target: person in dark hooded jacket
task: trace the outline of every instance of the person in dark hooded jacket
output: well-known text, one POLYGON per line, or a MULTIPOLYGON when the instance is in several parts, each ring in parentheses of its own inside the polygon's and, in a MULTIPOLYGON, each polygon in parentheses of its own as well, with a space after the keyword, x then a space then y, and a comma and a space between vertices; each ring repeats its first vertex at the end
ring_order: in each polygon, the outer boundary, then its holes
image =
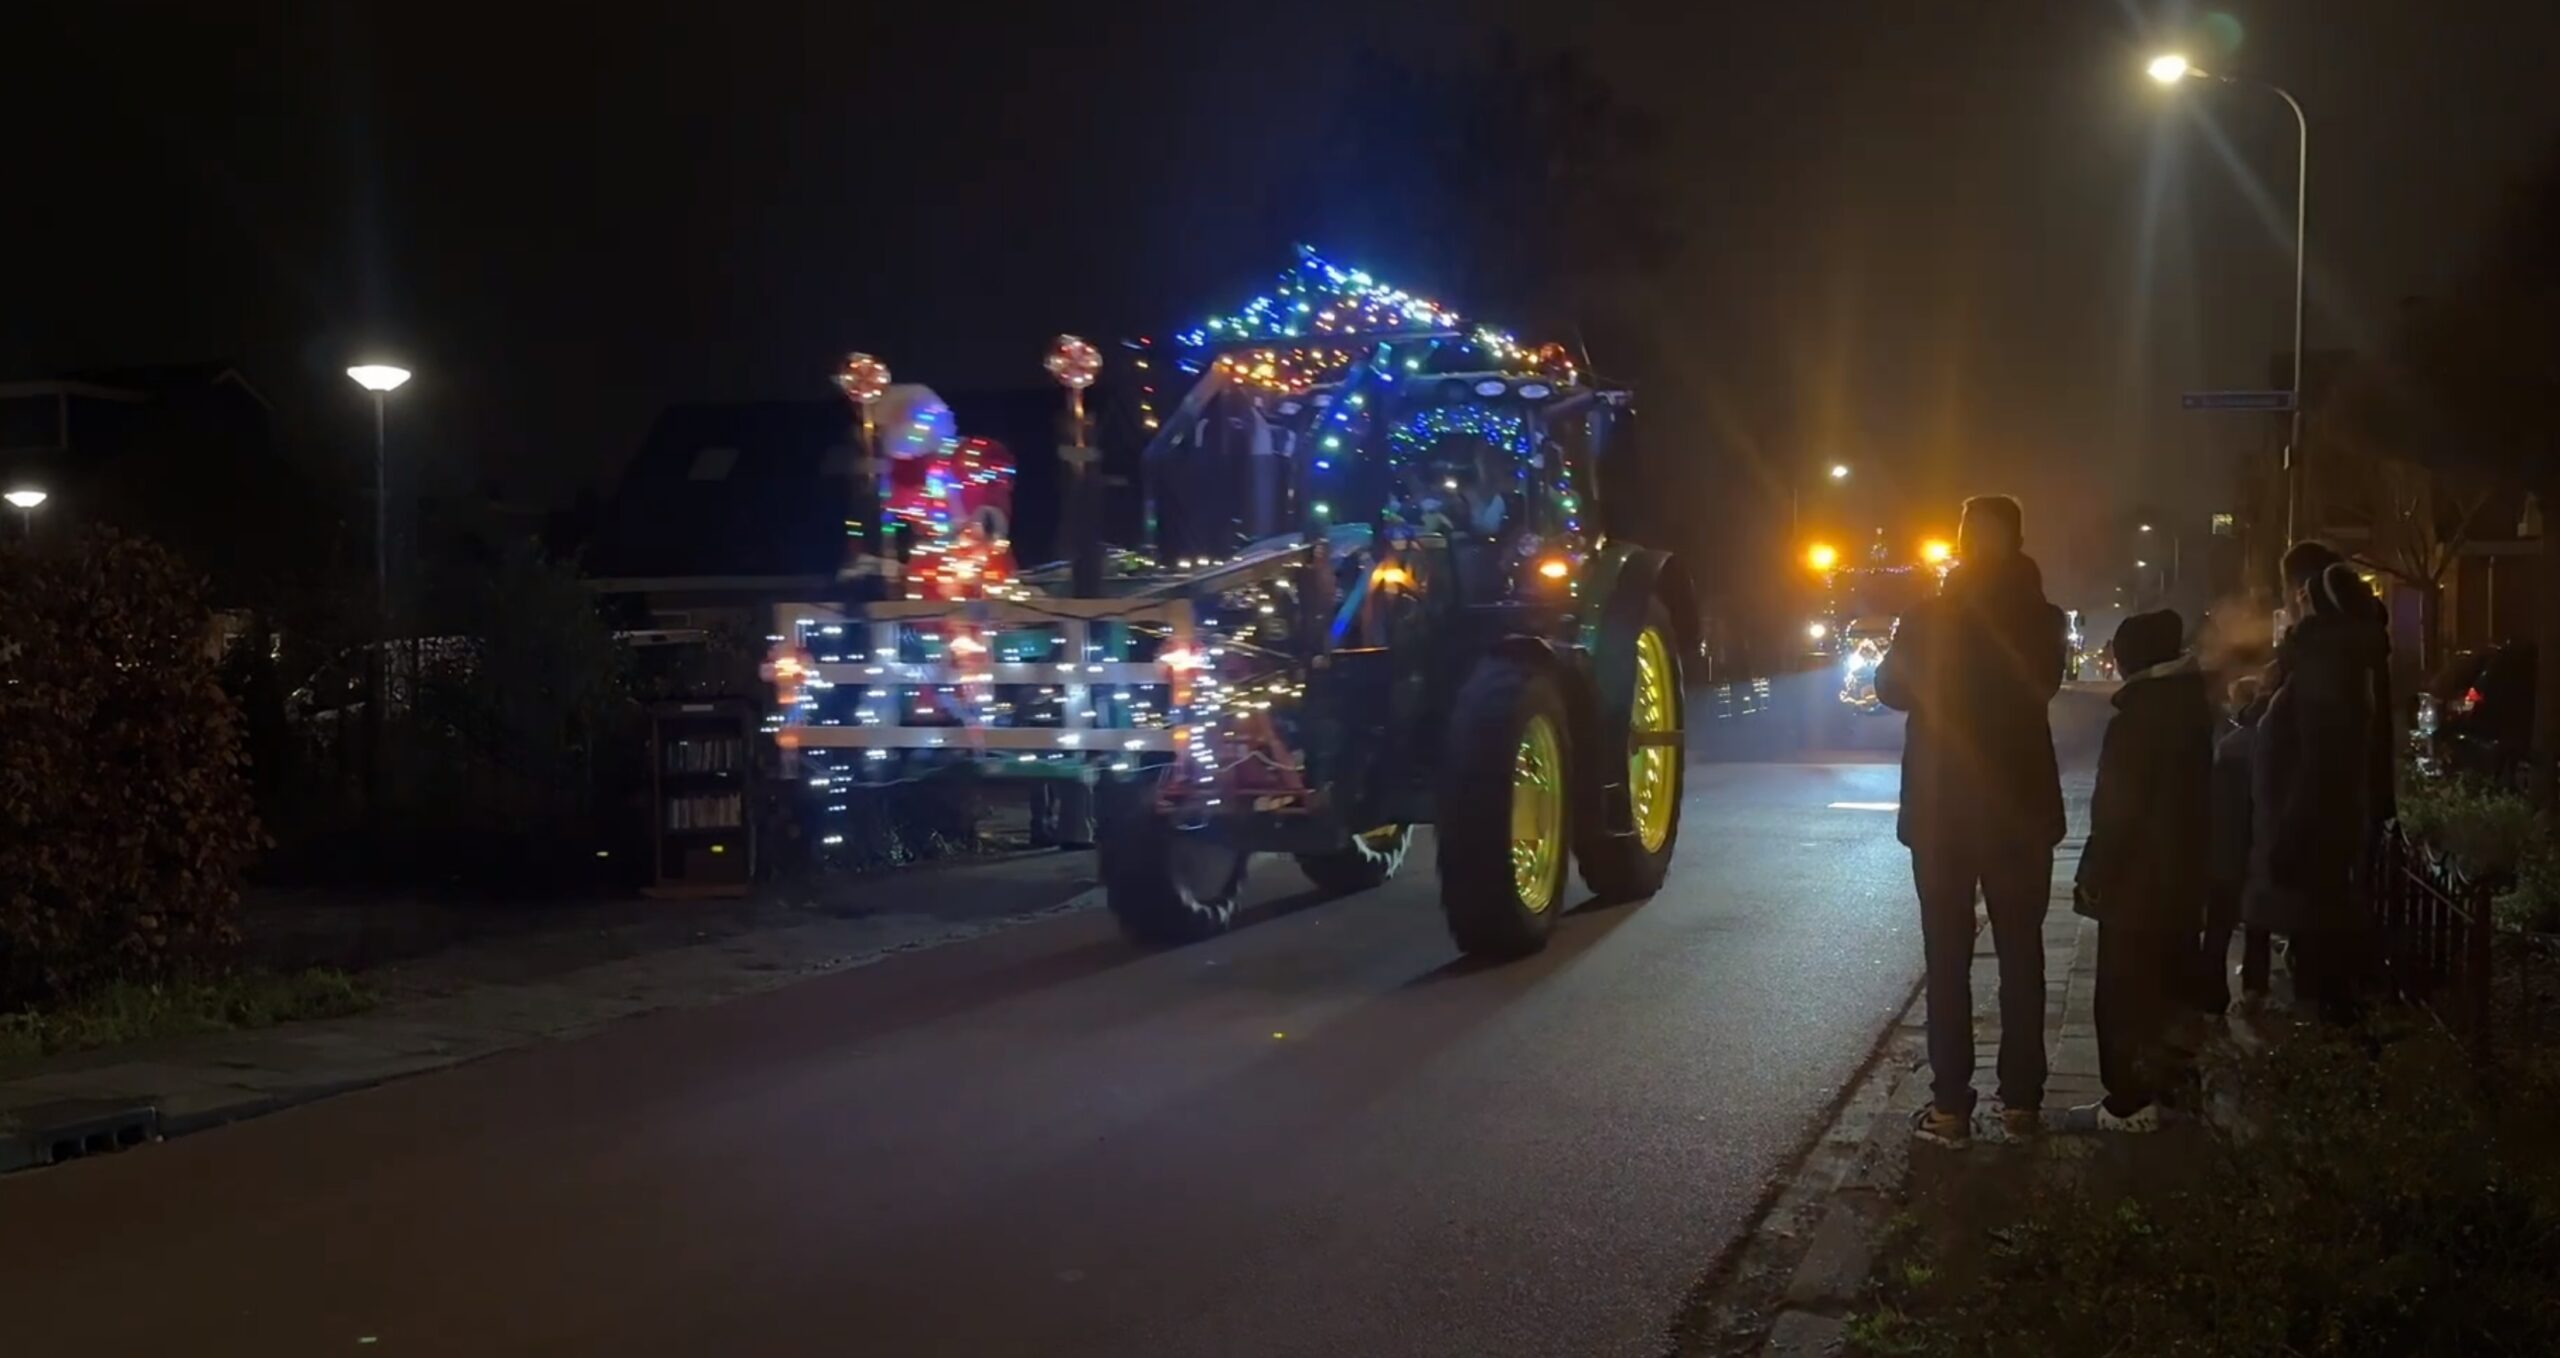
POLYGON ((1969 1138, 1975 1094, 1970 971, 1977 891, 1985 903, 2000 971, 1999 1093, 2005 1131, 2021 1135, 2038 1128, 2046 1073, 2042 926, 2049 898, 2053 850, 2065 834, 2064 812, 2047 708, 2062 683, 2067 620, 2043 595, 2039 569, 2022 551, 2022 513, 2015 499, 1988 495, 1967 501, 1959 527, 1958 561, 1940 594, 1905 616, 1874 678, 1882 704, 1907 714, 1898 833, 1911 852, 1922 916, 1933 1100, 1915 1116, 1916 1136, 1941 1145, 1962 1146, 1969 1138))
POLYGON ((2075 907, 2100 923, 2093 1002, 2105 1099, 2072 1111, 2070 1125, 2089 1130, 2149 1133, 2159 1126, 2158 1102, 2175 1077, 2178 1062, 2169 1046, 2170 1023, 2197 970, 2197 946, 2209 896, 2212 829, 2210 811, 2215 716, 2200 667, 2181 651, 2183 621, 2171 610, 2128 617, 2110 646, 2125 683, 2112 700, 2117 710, 2105 733, 2091 809, 2091 828, 2076 879, 2075 907))
MULTIPOLYGON (((2206 919, 2198 971, 2198 1007, 2207 1015, 2225 1014, 2231 1001, 2228 961, 2230 942, 2240 930, 2241 906, 2247 883, 2251 825, 2250 779, 2261 706, 2261 676, 2247 673, 2231 682, 2227 715, 2218 726, 2212 763, 2210 883, 2206 919)), ((2247 930, 2240 973, 2243 997, 2252 1000, 2264 996, 2269 984, 2272 939, 2265 929, 2247 930)))
POLYGON ((2363 893, 2373 834, 2390 809, 2389 767, 2388 736, 2388 644, 2371 591, 2335 556, 2296 575, 2298 549, 2285 560, 2298 621, 2280 642, 2252 767, 2252 833, 2244 915, 2249 925, 2287 934, 2298 994, 2331 1020, 2353 1019, 2366 966, 2366 941, 2372 927, 2363 893))

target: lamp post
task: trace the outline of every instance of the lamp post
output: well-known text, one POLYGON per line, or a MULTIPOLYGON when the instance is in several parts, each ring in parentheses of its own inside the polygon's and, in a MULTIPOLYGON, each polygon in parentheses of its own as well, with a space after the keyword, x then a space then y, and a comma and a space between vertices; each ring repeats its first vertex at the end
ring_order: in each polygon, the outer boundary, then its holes
POLYGON ((384 764, 380 754, 386 703, 386 654, 390 629, 387 560, 386 411, 388 394, 406 383, 412 375, 406 368, 384 364, 360 364, 347 369, 348 376, 373 395, 375 415, 374 484, 376 508, 376 638, 367 652, 365 722, 367 733, 365 771, 368 815, 378 817, 382 813, 384 764))
POLYGON ((2285 533, 2288 544, 2296 540, 2301 491, 2302 429, 2307 202, 2308 129, 2305 112, 2292 93, 2270 83, 2211 73, 2195 66, 2184 55, 2166 54, 2154 58, 2146 68, 2149 77, 2166 86, 2192 79, 2214 80, 2225 84, 2249 86, 2275 94, 2291 111, 2297 123, 2297 167, 2294 260, 2294 291, 2289 423, 2285 454, 2285 533))
POLYGON ((26 540, 33 541, 33 512, 49 498, 47 492, 32 487, 20 486, 7 491, 1 498, 21 512, 23 530, 26 540))
POLYGON ((346 369, 349 377, 373 395, 375 415, 374 484, 376 507, 376 580, 377 628, 379 641, 388 637, 386 445, 387 396, 410 380, 412 373, 405 368, 384 364, 361 364, 346 369))

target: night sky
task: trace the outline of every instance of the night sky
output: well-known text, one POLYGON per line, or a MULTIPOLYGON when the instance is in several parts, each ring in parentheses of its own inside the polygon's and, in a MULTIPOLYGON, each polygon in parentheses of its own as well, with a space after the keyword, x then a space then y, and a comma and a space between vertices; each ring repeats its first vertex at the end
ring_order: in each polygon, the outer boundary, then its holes
POLYGON ((1382 109, 1348 146, 1339 115, 1383 69, 1466 69, 1504 28, 1534 52, 1570 45, 1664 131, 1645 180, 1677 245, 1655 278, 1576 318, 1602 367, 1639 370, 1664 510, 1710 520, 1709 491, 1841 456, 1878 469, 1911 523, 1950 515, 1955 493, 2001 488, 2025 494, 2049 566, 2093 573, 2071 548, 2134 498, 2196 513, 2223 506, 2227 459, 2260 430, 2179 412, 2181 388, 2259 385, 2289 326, 2292 121, 2272 95, 2195 83, 2165 95, 2138 68, 2160 46, 2289 86, 2311 111, 2313 348, 2380 343, 2399 298, 2439 286, 2460 264, 2502 188, 2560 134, 2560 4, 2290 0, 2209 9, 2104 0, 1705 6, 1311 2, 1284 6, 445 5, 44 5, 15 13, 0 101, 13 135, 0 228, 0 374, 231 355, 324 445, 358 409, 338 370, 377 346, 420 370, 399 411, 414 450, 451 478, 491 471, 538 497, 604 484, 669 400, 815 395, 842 350, 871 348, 906 376, 958 389, 1032 381, 1050 333, 1149 334, 1242 299, 1302 237, 1426 293, 1461 271, 1434 240, 1394 235, 1420 188, 1326 169, 1394 162, 1405 122, 1382 109))

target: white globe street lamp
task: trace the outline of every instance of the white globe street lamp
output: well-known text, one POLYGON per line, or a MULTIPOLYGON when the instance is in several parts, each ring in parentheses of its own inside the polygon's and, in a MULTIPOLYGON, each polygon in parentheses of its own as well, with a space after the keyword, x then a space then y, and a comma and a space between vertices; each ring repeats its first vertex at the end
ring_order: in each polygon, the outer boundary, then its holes
POLYGON ((396 389, 410 380, 412 374, 409 370, 394 365, 364 364, 347 368, 347 375, 367 390, 378 392, 388 392, 396 389))
POLYGON ((18 487, 7 491, 3 497, 8 504, 21 511, 22 525, 26 538, 32 539, 32 519, 34 511, 49 498, 47 492, 31 487, 18 487))

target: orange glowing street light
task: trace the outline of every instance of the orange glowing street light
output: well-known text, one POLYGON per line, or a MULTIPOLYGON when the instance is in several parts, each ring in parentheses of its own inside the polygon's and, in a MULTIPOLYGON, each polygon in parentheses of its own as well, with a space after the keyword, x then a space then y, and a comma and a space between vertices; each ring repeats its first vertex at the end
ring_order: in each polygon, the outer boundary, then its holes
POLYGON ((1921 548, 1921 555, 1924 562, 1931 565, 1941 565, 1951 561, 1953 554, 1953 546, 1945 540, 1932 538, 1924 542, 1921 548))
POLYGON ((1836 548, 1826 543, 1815 543, 1807 550, 1805 558, 1808 566, 1816 572, 1828 572, 1834 569, 1839 561, 1839 554, 1836 548))

